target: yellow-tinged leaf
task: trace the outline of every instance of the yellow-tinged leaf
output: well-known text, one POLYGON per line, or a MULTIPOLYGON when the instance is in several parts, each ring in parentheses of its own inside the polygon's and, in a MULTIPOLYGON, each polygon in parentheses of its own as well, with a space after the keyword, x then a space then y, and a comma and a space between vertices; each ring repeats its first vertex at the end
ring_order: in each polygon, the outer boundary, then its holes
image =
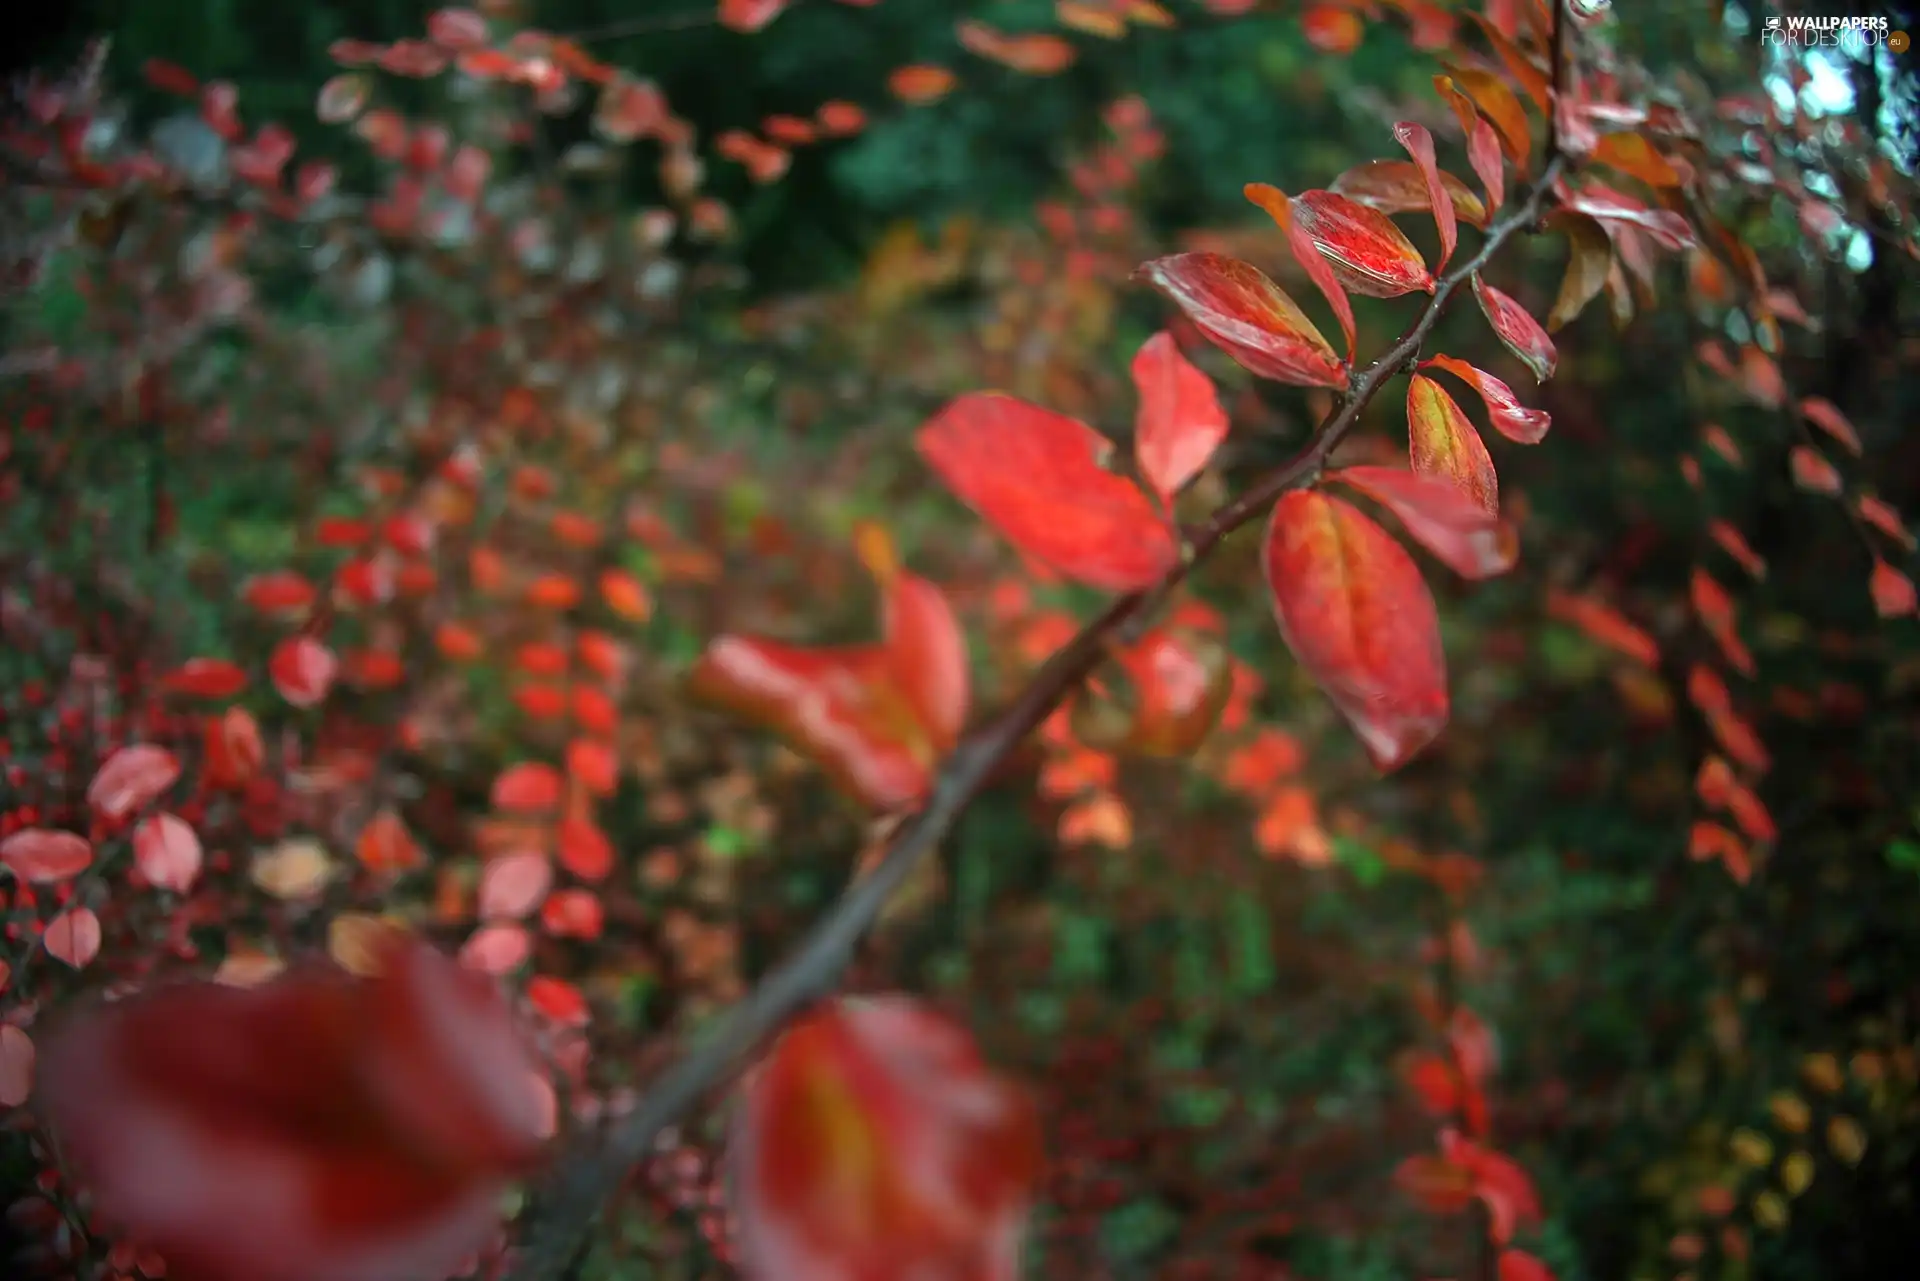
POLYGON ((1407 402, 1411 466, 1416 473, 1447 479, 1465 491, 1487 513, 1498 516, 1499 508, 1497 475, 1483 440, 1454 399, 1435 380, 1417 373, 1410 380, 1407 402))

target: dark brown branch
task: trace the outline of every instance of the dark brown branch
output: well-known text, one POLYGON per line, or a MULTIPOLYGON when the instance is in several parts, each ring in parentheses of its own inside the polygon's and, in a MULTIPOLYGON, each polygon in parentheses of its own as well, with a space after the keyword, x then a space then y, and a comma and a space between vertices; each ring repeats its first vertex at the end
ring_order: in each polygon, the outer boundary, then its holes
POLYGON ((794 951, 649 1089, 636 1108, 591 1149, 563 1160, 528 1219, 532 1228, 509 1281, 555 1281, 581 1248, 602 1205, 649 1151, 657 1136, 737 1071, 746 1057, 802 1007, 829 992, 884 904, 941 841, 1002 761, 1096 668, 1123 627, 1157 609, 1228 536, 1263 515, 1282 493, 1315 483, 1332 453, 1390 379, 1411 369, 1451 297, 1516 233, 1537 224, 1565 161, 1558 157, 1489 230, 1480 249, 1445 275, 1413 324, 1357 380, 1303 449, 1188 533, 1189 553, 1148 588, 1118 598, 1047 662, 1010 706, 966 738, 941 767, 928 802, 901 826, 880 862, 816 923, 794 951))

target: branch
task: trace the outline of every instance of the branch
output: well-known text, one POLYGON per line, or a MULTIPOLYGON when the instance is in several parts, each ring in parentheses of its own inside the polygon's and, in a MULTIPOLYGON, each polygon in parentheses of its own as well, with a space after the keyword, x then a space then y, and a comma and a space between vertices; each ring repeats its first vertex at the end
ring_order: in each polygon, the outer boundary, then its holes
POLYGON ((1567 0, 1550 0, 1553 7, 1551 26, 1549 56, 1549 69, 1552 79, 1549 109, 1546 122, 1546 158, 1550 163, 1562 154, 1560 131, 1560 117, 1566 94, 1566 85, 1570 69, 1570 60, 1567 55, 1568 41, 1567 0))
POLYGON ((634 1111, 619 1121, 602 1142, 562 1163, 529 1216, 531 1227, 509 1281, 555 1281, 582 1247, 600 1207, 648 1152, 660 1133, 694 1107, 708 1091, 730 1079, 744 1058, 806 1004, 829 992, 882 907, 945 836, 997 767, 1095 669, 1122 628, 1156 610, 1227 537, 1264 514, 1282 493, 1314 484, 1334 451, 1389 380, 1412 367, 1452 296, 1516 233, 1537 224, 1566 160, 1558 156, 1490 229, 1480 250, 1441 279, 1418 317, 1385 354, 1368 367, 1301 451, 1187 533, 1190 553, 1144 590, 1119 597, 1048 661, 1007 709, 968 735, 941 767, 927 803, 901 826, 872 872, 854 884, 776 969, 652 1086, 634 1111))

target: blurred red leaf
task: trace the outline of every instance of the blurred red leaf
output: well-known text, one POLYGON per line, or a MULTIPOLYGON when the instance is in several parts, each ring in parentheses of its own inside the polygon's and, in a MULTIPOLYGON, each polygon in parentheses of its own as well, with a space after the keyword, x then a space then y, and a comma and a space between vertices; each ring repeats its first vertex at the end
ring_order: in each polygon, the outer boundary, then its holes
POLYGON ((1863 446, 1852 424, 1832 402, 1820 397, 1806 397, 1800 403, 1800 412, 1808 421, 1842 445, 1857 458, 1863 456, 1863 446))
POLYGON ((1663 247, 1674 252, 1683 252, 1698 245, 1698 238, 1684 217, 1669 210, 1652 210, 1640 202, 1601 184, 1590 182, 1579 188, 1568 188, 1564 198, 1566 207, 1594 218, 1611 232, 1621 225, 1631 226, 1645 233, 1663 247))
POLYGON ((1113 448, 1107 439, 1083 423, 1001 393, 971 393, 957 397, 921 428, 916 441, 920 454, 951 491, 1018 548, 1074 579, 1108 591, 1132 591, 1150 584, 1177 559, 1179 546, 1143 492, 1132 481, 1104 470, 1101 463, 1113 448))
POLYGON ((1413 158, 1425 181, 1441 244, 1441 255, 1435 270, 1444 269, 1457 244, 1457 221, 1451 199, 1440 176, 1431 133, 1423 126, 1416 123, 1402 121, 1395 124, 1393 130, 1395 137, 1413 158))
POLYGON ((88 803, 99 815, 111 821, 124 820, 143 808, 173 785, 180 773, 178 762, 171 752, 150 744, 132 744, 119 749, 103 763, 90 783, 87 794, 88 803))
POLYGON ((202 845, 193 828, 183 819, 171 813, 162 813, 139 822, 132 834, 133 855, 139 871, 152 886, 178 893, 188 893, 200 873, 202 862, 202 845))
POLYGON ((378 972, 365 980, 316 964, 249 989, 202 982, 159 987, 77 1015, 42 1041, 40 1095, 61 1148, 102 1219, 159 1251, 174 1274, 212 1281, 250 1281, 285 1275, 291 1259, 305 1278, 437 1277, 449 1274, 496 1230, 497 1201, 512 1178, 529 1172, 541 1152, 544 1127, 534 1068, 489 980, 464 970, 425 945, 392 930, 377 944, 378 972))
POLYGON ((269 674, 275 688, 288 703, 297 708, 310 708, 325 699, 338 669, 337 659, 326 646, 309 636, 297 635, 282 640, 275 648, 269 660, 269 674))
POLYGON ((561 776, 552 766, 538 762, 522 762, 506 768, 494 780, 491 793, 493 807, 511 812, 534 812, 553 809, 559 805, 562 794, 561 776))
POLYGON ((963 19, 955 24, 956 35, 961 46, 976 55, 1025 74, 1040 76, 1054 75, 1069 68, 1076 59, 1076 50, 1070 42, 1058 36, 1047 34, 1008 35, 974 19, 963 19))
POLYGON ((1876 561, 1870 576, 1870 590, 1878 616, 1884 618, 1916 613, 1916 591, 1914 583, 1908 576, 1884 561, 1876 561))
POLYGON ((1140 347, 1131 364, 1131 374, 1139 398, 1135 430, 1135 452, 1141 475, 1170 509, 1176 494, 1203 470, 1228 432, 1229 423, 1211 379, 1184 357, 1170 334, 1161 330, 1140 347))
POLYGON ((102 927, 97 915, 89 907, 77 906, 68 909, 47 923, 42 938, 48 954, 76 969, 84 968, 98 955, 102 940, 102 927))
POLYGON ((1477 431, 1451 396, 1435 380, 1416 373, 1410 379, 1407 401, 1411 465, 1416 473, 1446 479, 1459 487, 1489 514, 1497 517, 1499 511, 1498 482, 1492 461, 1477 431))
POLYGON ((235 695, 246 686, 248 679, 246 671, 231 661, 201 657, 188 660, 163 678, 162 685, 168 692, 209 699, 223 699, 235 695))
POLYGON ((0 840, 0 863, 22 880, 37 883, 55 883, 72 879, 91 865, 93 854, 92 846, 83 836, 65 830, 31 827, 16 831, 0 840))
POLYGON ((1508 385, 1501 380, 1457 358, 1445 355, 1437 355, 1420 362, 1420 368, 1436 367, 1447 371, 1467 382, 1479 393, 1489 412, 1492 425, 1509 439, 1524 444, 1534 444, 1543 439, 1552 424, 1547 411, 1523 407, 1508 385))
POLYGON ((1472 580, 1499 576, 1511 570, 1518 559, 1518 542, 1514 532, 1453 481, 1388 467, 1361 465, 1330 472, 1327 479, 1348 484, 1382 504, 1400 520, 1415 539, 1456 572, 1472 580))
POLYGON ((947 95, 958 82, 953 72, 941 66, 928 64, 914 64, 898 68, 888 76, 888 89, 901 101, 914 105, 921 105, 935 101, 947 95))
POLYGON ((1557 352, 1551 338, 1537 320, 1511 297, 1484 283, 1477 271, 1472 278, 1474 292, 1484 314, 1502 343, 1528 366, 1539 383, 1552 377, 1557 364, 1557 352))
POLYGON ((507 854, 490 860, 482 869, 477 896, 477 912, 483 920, 522 919, 531 914, 545 897, 552 884, 552 869, 546 855, 538 850, 527 850, 507 854))
POLYGON ((1652 636, 1605 603, 1594 598, 1552 589, 1547 594, 1546 607, 1548 616, 1578 628, 1592 639, 1649 667, 1657 666, 1660 658, 1659 646, 1652 636))
POLYGON ((1807 491, 1828 496, 1837 496, 1843 491, 1843 479, 1830 461, 1809 445, 1795 445, 1789 454, 1791 474, 1796 485, 1807 491))
POLYGON ((936 1275, 979 1281, 1015 1281, 1023 1222, 1043 1166, 1039 1122, 1031 1105, 1015 1088, 990 1073, 964 1030, 901 996, 839 998, 812 1011, 784 1033, 744 1086, 731 1131, 727 1158, 731 1204, 739 1225, 742 1272, 751 1281, 808 1281, 936 1275))
POLYGON ((1437 737, 1448 718, 1448 697, 1435 603, 1416 565, 1399 543, 1352 505, 1315 491, 1297 490, 1284 494, 1275 506, 1264 545, 1263 567, 1282 637, 1299 662, 1352 725, 1378 769, 1392 769, 1408 761, 1437 737))
POLYGON ((1288 384, 1346 389, 1350 378, 1349 368, 1287 294, 1251 264, 1215 253, 1184 253, 1144 263, 1137 273, 1168 297, 1204 335, 1254 374, 1288 384))
POLYGON ((604 832, 591 819, 569 815, 560 822, 556 840, 558 861, 571 874, 584 880, 599 881, 611 873, 614 859, 613 845, 604 832))
POLYGON ((843 790, 882 811, 902 807, 923 795, 939 758, 956 744, 970 703, 969 677, 964 639, 944 593, 931 582, 899 571, 884 554, 867 557, 883 590, 883 643, 809 649, 769 639, 728 635, 712 641, 689 677, 694 697, 773 730, 820 764, 843 790))
POLYGON ((35 1069, 36 1047, 27 1032, 10 1024, 0 1024, 0 1107, 16 1108, 25 1104, 31 1096, 35 1069))

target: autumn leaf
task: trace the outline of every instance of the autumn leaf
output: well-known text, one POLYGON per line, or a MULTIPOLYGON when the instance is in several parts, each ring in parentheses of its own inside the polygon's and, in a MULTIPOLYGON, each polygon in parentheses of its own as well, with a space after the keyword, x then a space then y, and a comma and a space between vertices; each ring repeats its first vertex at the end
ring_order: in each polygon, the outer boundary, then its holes
POLYGON ((295 970, 255 987, 173 982, 76 1013, 41 1040, 38 1094, 63 1155, 102 1221, 159 1251, 173 1273, 215 1281, 251 1281, 285 1274, 289 1258, 308 1276, 442 1276, 453 1272, 497 1230, 498 1201, 511 1181, 533 1171, 546 1137, 536 1069, 492 983, 396 931, 379 954, 373 978, 356 978, 328 964, 295 970))
POLYGON ((1830 401, 1820 397, 1806 397, 1800 403, 1799 408, 1802 415, 1817 428, 1839 443, 1857 458, 1863 456, 1863 446, 1851 423, 1839 409, 1830 401))
POLYGON ((1040 76, 1055 75, 1071 66, 1077 57, 1073 44, 1060 37, 1046 34, 1008 35, 976 20, 964 19, 955 24, 956 35, 961 46, 976 55, 1025 74, 1040 76))
POLYGON ((1569 246, 1568 263, 1547 323, 1549 331, 1556 332, 1577 317, 1604 287, 1614 264, 1612 242, 1599 222, 1586 215, 1557 209, 1548 219, 1549 225, 1565 232, 1569 246))
POLYGON ((1170 511, 1175 496, 1203 470, 1229 431, 1229 423, 1212 381, 1182 354, 1171 335, 1163 330, 1147 340, 1135 354, 1130 371, 1138 396, 1134 444, 1139 471, 1170 511))
POLYGON ((1440 238, 1441 252, 1437 269, 1444 269, 1457 244, 1457 222, 1452 202, 1440 177, 1431 134, 1423 125, 1402 121, 1393 126, 1394 137, 1409 153, 1420 170, 1428 190, 1430 203, 1440 238))
POLYGON ((1843 480, 1834 465, 1816 450, 1806 445, 1795 445, 1789 453, 1789 466, 1794 482, 1798 487, 1813 493, 1829 496, 1838 496, 1843 491, 1843 480))
POLYGON ((1878 615, 1883 618, 1915 614, 1917 606, 1915 585, 1910 577, 1883 561, 1876 560, 1870 576, 1870 592, 1878 615))
POLYGON ((946 68, 928 64, 915 64, 897 68, 888 78, 888 89, 902 101, 912 105, 921 105, 935 101, 947 95, 958 83, 956 75, 946 68))
POLYGON ((1508 85, 1494 73, 1477 68, 1450 65, 1446 70, 1454 82, 1479 109, 1498 134, 1501 143, 1514 166, 1524 174, 1528 171, 1532 142, 1531 129, 1524 107, 1508 85))
POLYGON ((1438 737, 1449 717, 1445 670, 1434 601, 1416 565, 1400 544, 1355 507, 1317 491, 1297 490, 1284 494, 1275 505, 1263 548, 1263 568, 1281 635, 1301 665, 1353 727, 1377 768, 1388 771, 1404 764, 1438 737))
MULTIPOLYGON (((1342 285, 1351 292, 1371 297, 1390 298, 1413 292, 1433 293, 1435 282, 1419 252, 1388 216, 1365 204, 1329 190, 1307 191, 1292 202, 1294 221, 1329 264, 1342 285)), ((1429 198, 1437 188, 1429 183, 1429 198)))
POLYGON ((1552 588, 1546 597, 1546 611, 1549 617, 1576 627, 1592 639, 1648 667, 1656 667, 1661 659, 1658 644, 1653 637, 1610 605, 1591 596, 1575 594, 1552 588))
POLYGON ((167 750, 151 744, 132 744, 115 751, 100 767, 88 787, 87 802, 101 817, 117 822, 128 818, 167 791, 179 777, 180 769, 176 758, 167 750))
POLYGON ((1324 256, 1294 215, 1294 201, 1278 189, 1268 184, 1246 184, 1242 194, 1269 214, 1286 236, 1292 257, 1315 284, 1336 314, 1346 342, 1346 360, 1350 367, 1354 359, 1356 348, 1356 329, 1350 301, 1328 258, 1324 256))
MULTIPOLYGON (((1344 172, 1335 179, 1328 189, 1386 214, 1428 211, 1432 205, 1424 174, 1412 161, 1382 159, 1363 163, 1344 172)), ((1459 219, 1477 227, 1487 227, 1490 214, 1481 199, 1461 179, 1441 170, 1441 180, 1454 206, 1459 219)))
POLYGON ((1465 381, 1479 393, 1489 412, 1491 422, 1501 434, 1518 443, 1534 444, 1543 439, 1552 424, 1546 411, 1522 407, 1510 388, 1501 380, 1459 359, 1444 355, 1437 355, 1419 363, 1421 368, 1432 367, 1443 369, 1465 381))
POLYGON ((1458 485, 1448 480, 1388 467, 1360 465, 1329 472, 1328 480, 1348 484, 1381 504, 1399 519, 1412 537, 1459 574, 1470 579, 1483 579, 1507 573, 1518 560, 1518 543, 1514 532, 1458 485))
POLYGON ((15 831, 0 841, 0 863, 22 881, 45 884, 71 880, 92 864, 93 848, 85 838, 75 833, 57 829, 30 827, 15 831))
POLYGON ((1213 253, 1188 253, 1152 260, 1136 272, 1168 297, 1206 337, 1255 375, 1285 383, 1345 390, 1351 371, 1288 295, 1256 268, 1240 260, 1213 253))
POLYGON ((1485 209, 1487 213, 1496 212, 1505 201, 1505 168, 1498 134, 1480 114, 1470 98, 1461 91, 1448 75, 1435 75, 1434 86, 1448 102, 1467 140, 1469 162, 1485 191, 1485 209))
POLYGON ((1417 373, 1410 380, 1407 399, 1411 464, 1416 473, 1445 479, 1458 487, 1489 515, 1497 517, 1499 510, 1497 474, 1484 442, 1453 398, 1436 381, 1417 373))
POLYGON ((1683 177, 1666 158, 1658 152, 1644 135, 1636 132, 1616 132, 1602 135, 1590 157, 1593 162, 1605 165, 1656 188, 1679 186, 1683 177))
POLYGON ((1087 585, 1111 591, 1132 591, 1154 582, 1178 557, 1178 544, 1145 495, 1133 482, 1101 467, 1112 443, 1084 423, 1000 393, 971 393, 957 397, 922 427, 915 441, 920 454, 951 491, 1019 549, 1087 585))
POLYGON ((744 1086, 731 1127, 726 1157, 730 1206, 735 1216, 743 1275, 751 1281, 788 1281, 793 1278, 933 1275, 1014 1281, 1023 1224, 1044 1165, 1038 1115, 1023 1094, 987 1069, 966 1031, 903 996, 839 997, 790 1025, 744 1086))
POLYGON ((1698 237, 1683 216, 1668 210, 1652 210, 1642 203, 1601 184, 1589 182, 1581 188, 1567 190, 1563 198, 1565 208, 1594 218, 1609 229, 1623 224, 1642 231, 1663 247, 1674 252, 1682 252, 1699 246, 1698 237))
POLYGON ((1472 278, 1473 290, 1484 314, 1502 343, 1528 366, 1539 383, 1551 378, 1557 365, 1557 352, 1551 338, 1535 319, 1511 297, 1485 283, 1477 271, 1472 278))
POLYGON ((727 635, 712 641, 690 674, 688 687, 697 699, 773 730, 820 764, 839 787, 862 802, 882 811, 899 809, 924 795, 940 758, 958 742, 970 699, 965 642, 943 592, 926 580, 881 566, 885 617, 881 644, 807 648, 764 638, 727 635))

